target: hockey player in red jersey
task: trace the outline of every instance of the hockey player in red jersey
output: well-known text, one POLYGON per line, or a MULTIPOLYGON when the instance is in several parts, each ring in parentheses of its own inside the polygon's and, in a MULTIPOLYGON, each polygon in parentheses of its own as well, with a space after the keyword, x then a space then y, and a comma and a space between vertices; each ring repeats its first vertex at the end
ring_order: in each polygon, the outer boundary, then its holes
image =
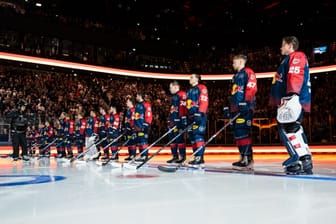
POLYGON ((110 120, 110 114, 106 111, 108 110, 106 105, 103 105, 99 107, 99 112, 100 114, 98 124, 98 129, 99 139, 104 139, 99 146, 97 146, 99 152, 100 150, 100 148, 105 148, 103 154, 104 152, 104 156, 101 158, 104 160, 110 159, 109 158, 109 149, 105 147, 108 145, 108 140, 107 136, 108 128, 110 120))
POLYGON ((145 101, 144 98, 144 93, 140 92, 139 91, 136 95, 136 99, 137 103, 135 107, 135 115, 134 126, 136 133, 136 135, 137 145, 141 154, 140 159, 139 157, 136 161, 142 162, 146 160, 148 157, 148 150, 144 151, 148 146, 148 138, 150 130, 150 126, 152 122, 152 111, 151 104, 149 101, 145 101))
MULTIPOLYGON (((171 102, 169 120, 168 127, 170 128, 177 127, 170 133, 169 138, 171 139, 175 138, 187 125, 187 113, 188 113, 187 109, 186 104, 187 95, 185 91, 180 90, 180 84, 176 81, 172 81, 169 86, 171 95, 172 93, 171 102)), ((184 138, 184 135, 180 135, 170 146, 171 147, 172 159, 168 160, 167 163, 181 163, 185 161, 186 157, 186 146, 184 138)))
POLYGON ((285 56, 285 57, 278 68, 272 83, 271 90, 270 105, 277 107, 277 120, 280 137, 287 150, 290 157, 282 164, 286 173, 289 174, 312 174, 313 165, 312 162, 312 156, 309 149, 307 139, 301 124, 304 112, 310 112, 311 100, 311 89, 309 69, 307 57, 303 52, 297 51, 299 47, 299 40, 294 36, 288 36, 283 38, 282 37, 281 54, 285 56))
POLYGON ((235 139, 240 155, 240 160, 236 162, 232 163, 233 169, 242 170, 246 170, 253 169, 253 161, 252 138, 251 133, 252 127, 253 111, 256 99, 255 95, 257 91, 257 81, 256 76, 253 70, 245 66, 247 61, 247 57, 242 54, 238 54, 233 57, 233 68, 237 73, 233 76, 231 93, 230 100, 230 107, 224 107, 224 117, 230 119, 235 116, 239 113, 240 114, 237 119, 233 121, 231 126, 233 130, 235 139))
POLYGON ((77 151, 79 155, 81 152, 82 154, 85 141, 85 136, 86 120, 83 115, 83 112, 78 112, 77 116, 76 114, 75 127, 75 143, 77 147, 77 151))
POLYGON ((205 148, 204 143, 204 137, 206 130, 207 119, 208 105, 209 104, 208 91, 207 87, 203 84, 200 84, 201 78, 200 74, 192 74, 189 81, 191 88, 187 92, 187 105, 189 122, 194 124, 191 129, 188 133, 189 135, 189 139, 192 145, 193 152, 199 151, 195 154, 194 160, 190 161, 189 164, 194 167, 204 167, 204 154, 205 148))
POLYGON ((74 121, 75 120, 71 119, 70 115, 66 113, 62 113, 60 119, 60 123, 62 126, 64 130, 64 141, 65 147, 67 151, 68 156, 67 154, 66 158, 70 159, 73 158, 72 143, 74 132, 74 121))
POLYGON ((134 103, 135 105, 134 98, 130 97, 127 97, 126 102, 127 110, 125 114, 124 134, 126 137, 128 142, 127 144, 129 157, 125 158, 125 161, 129 161, 134 159, 136 155, 136 136, 135 138, 136 133, 134 129, 135 112, 135 108, 134 103))
POLYGON ((112 155, 111 160, 114 161, 118 160, 119 159, 118 152, 117 141, 114 140, 120 135, 120 122, 121 124, 120 118, 120 114, 118 113, 118 109, 116 105, 115 104, 111 104, 111 105, 109 108, 109 116, 107 133, 108 139, 108 143, 112 145, 110 145, 112 155))
POLYGON ((86 152, 84 156, 84 160, 89 160, 98 159, 100 155, 95 143, 97 141, 98 135, 99 122, 96 111, 92 109, 90 112, 90 116, 88 117, 87 117, 85 133, 85 146, 87 150, 88 148, 86 147, 90 147, 89 151, 86 152))

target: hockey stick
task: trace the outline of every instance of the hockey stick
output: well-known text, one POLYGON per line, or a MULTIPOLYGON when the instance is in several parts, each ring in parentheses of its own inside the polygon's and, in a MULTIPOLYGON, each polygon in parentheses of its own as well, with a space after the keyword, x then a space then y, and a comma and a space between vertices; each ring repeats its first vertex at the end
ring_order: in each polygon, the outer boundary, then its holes
POLYGON ((56 146, 55 145, 56 148, 60 146, 61 146, 61 145, 64 141, 65 140, 60 140, 62 141, 58 142, 56 146))
MULTIPOLYGON (((143 150, 138 156, 137 158, 135 157, 127 163, 126 164, 133 164, 135 161, 137 159, 141 157, 141 155, 148 151, 148 150, 156 144, 166 136, 174 130, 177 126, 175 124, 175 126, 171 128, 164 134, 155 141, 150 145, 143 150)), ((134 167, 132 165, 130 166, 134 167)), ((124 166, 125 167, 125 163, 124 166)))
POLYGON ((179 164, 176 166, 169 165, 169 166, 162 165, 158 166, 158 168, 160 171, 167 172, 176 172, 179 168, 183 166, 194 156, 203 148, 208 144, 216 137, 236 119, 239 117, 240 113, 238 113, 232 118, 220 129, 213 135, 200 147, 189 156, 183 163, 179 164))
MULTIPOLYGON (((102 149, 103 151, 109 147, 114 143, 118 141, 118 140, 125 135, 122 134, 120 135, 116 138, 114 139, 107 145, 102 149)), ((99 165, 103 165, 103 166, 107 164, 111 159, 109 159, 111 158, 107 159, 107 161, 101 162, 103 161, 98 161, 96 162, 98 166, 99 165)), ((112 155, 112 159, 113 157, 120 149, 118 150, 114 153, 112 155)), ((127 145, 127 142, 130 140, 127 140, 126 143, 127 145)))
POLYGON ((35 154, 34 151, 35 152, 37 147, 41 146, 41 144, 39 144, 36 142, 30 146, 29 147, 27 151, 29 156, 32 157, 35 155, 35 154), (32 154, 34 153, 34 155, 32 154))
MULTIPOLYGON (((116 168, 120 168, 123 167, 123 163, 120 163, 116 161, 111 161, 111 160, 122 148, 123 147, 127 145, 128 143, 132 138, 133 137, 129 138, 120 146, 119 147, 117 151, 112 154, 112 157, 107 160, 108 161, 102 162, 102 164, 100 165, 104 166, 108 164, 109 162, 112 166, 112 167, 116 168)), ((136 133, 132 134, 135 135, 135 134, 136 133)))
POLYGON ((82 156, 86 154, 86 153, 90 151, 93 146, 101 144, 101 143, 107 139, 107 137, 106 137, 102 138, 102 139, 98 141, 93 143, 87 147, 84 151, 78 154, 77 155, 77 156, 70 159, 69 162, 71 163, 76 160, 77 160, 82 156))
MULTIPOLYGON (((43 153, 53 144, 58 140, 56 137, 55 139, 46 145, 46 146, 39 150, 39 154, 43 153)), ((39 157, 37 158, 39 159, 44 157, 46 156, 41 156, 39 157)))
POLYGON ((173 142, 179 137, 192 127, 193 124, 194 126, 194 123, 191 124, 181 131, 181 132, 168 142, 155 152, 148 158, 143 162, 135 167, 137 169, 138 169, 148 162, 148 161, 161 152, 164 148, 168 146, 173 142))

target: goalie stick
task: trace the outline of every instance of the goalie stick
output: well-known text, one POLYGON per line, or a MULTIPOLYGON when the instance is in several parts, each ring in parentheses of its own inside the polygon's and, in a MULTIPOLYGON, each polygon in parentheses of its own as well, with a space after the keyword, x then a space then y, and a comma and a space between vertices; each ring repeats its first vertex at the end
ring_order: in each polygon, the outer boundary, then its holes
POLYGON ((208 144, 216 137, 236 119, 237 119, 240 114, 241 113, 238 113, 232 118, 220 129, 213 135, 200 147, 189 156, 184 162, 179 164, 176 166, 169 165, 169 166, 162 165, 158 166, 158 168, 160 171, 167 172, 176 172, 179 168, 183 166, 194 156, 204 147, 208 144))

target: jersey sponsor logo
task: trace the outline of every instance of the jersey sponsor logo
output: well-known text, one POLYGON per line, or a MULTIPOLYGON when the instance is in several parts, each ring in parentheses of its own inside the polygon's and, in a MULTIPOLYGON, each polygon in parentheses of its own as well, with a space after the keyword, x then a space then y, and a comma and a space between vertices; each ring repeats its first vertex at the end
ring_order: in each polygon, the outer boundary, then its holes
POLYGON ((236 123, 239 124, 241 124, 245 122, 245 119, 243 118, 238 118, 237 120, 236 118, 236 123))

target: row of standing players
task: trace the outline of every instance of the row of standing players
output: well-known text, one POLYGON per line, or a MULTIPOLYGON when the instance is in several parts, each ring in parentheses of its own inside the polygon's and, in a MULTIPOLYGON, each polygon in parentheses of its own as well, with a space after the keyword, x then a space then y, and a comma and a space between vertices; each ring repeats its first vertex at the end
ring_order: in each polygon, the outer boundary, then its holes
MULTIPOLYGON (((309 67, 306 55, 298 50, 300 41, 294 36, 282 37, 281 52, 284 57, 274 76, 271 87, 270 103, 277 111, 277 118, 279 135, 289 154, 289 158, 282 164, 287 174, 313 174, 312 156, 309 150, 307 139, 302 128, 301 123, 304 112, 310 112, 311 95, 309 67)), ((186 158, 186 146, 183 135, 178 134, 188 125, 193 124, 188 131, 188 137, 194 153, 194 159, 188 163, 192 166, 204 166, 205 136, 209 100, 207 86, 201 83, 201 76, 197 74, 192 74, 189 81, 191 86, 186 92, 181 90, 178 82, 173 80, 170 84, 170 90, 172 97, 168 127, 174 129, 170 134, 170 140, 179 135, 171 145, 172 158, 166 163, 183 163, 186 158)), ((233 77, 229 106, 223 108, 224 116, 229 119, 239 115, 230 125, 233 130, 234 136, 240 155, 240 159, 232 164, 233 169, 244 170, 253 169, 254 162, 253 157, 251 129, 257 90, 257 79, 252 69, 246 66, 247 56, 240 54, 233 57, 233 68, 236 72, 233 77)), ((92 110, 89 118, 84 119, 79 112, 76 123, 70 120, 63 112, 56 127, 56 133, 61 134, 55 144, 60 158, 65 156, 65 149, 68 149, 68 157, 72 158, 71 141, 71 133, 74 132, 79 154, 83 149, 84 145, 88 145, 88 138, 98 132, 100 139, 107 139, 100 145, 105 149, 103 159, 109 158, 109 149, 105 147, 120 134, 120 118, 116 107, 112 105, 107 113, 104 107, 100 107, 100 119, 92 110)), ((150 102, 145 101, 143 93, 137 93, 135 107, 132 97, 127 98, 126 103, 128 108, 125 117, 123 133, 129 140, 127 144, 129 155, 125 160, 133 160, 136 155, 137 146, 141 156, 137 159, 142 162, 148 158, 148 137, 152 120, 152 114, 150 102)), ((117 144, 112 142, 110 146, 114 161, 118 159, 118 151, 117 144)), ((50 129, 48 133, 52 134, 50 129)))
MULTIPOLYGON (((308 60, 305 54, 298 50, 300 44, 296 36, 286 36, 282 38, 280 51, 284 57, 274 76, 272 81, 269 105, 273 107, 277 112, 277 125, 280 137, 288 152, 289 158, 282 163, 285 173, 292 175, 297 175, 304 174, 308 175, 313 174, 313 169, 312 156, 310 152, 307 139, 301 124, 303 116, 305 112, 310 112, 311 102, 311 87, 308 60)), ((230 98, 230 105, 223 108, 224 116, 230 120, 235 139, 240 155, 240 159, 236 162, 232 163, 232 168, 239 170, 252 170, 254 165, 251 133, 254 107, 256 102, 257 84, 257 78, 252 68, 246 67, 247 58, 244 54, 240 54, 233 57, 233 68, 236 73, 233 77, 230 98), (239 116, 234 120, 231 119, 237 115, 239 116)), ((207 119, 208 101, 208 91, 206 86, 198 82, 202 81, 197 73, 190 76, 190 83, 191 87, 186 93, 180 90, 176 81, 170 83, 170 90, 173 95, 170 113, 170 127, 177 125, 177 127, 171 135, 171 139, 188 124, 193 123, 192 127, 188 132, 189 140, 196 157, 189 164, 193 166, 204 166, 204 137, 207 119)), ((185 144, 181 136, 171 145, 172 159, 167 161, 169 163, 180 163, 184 161, 186 157, 185 144)))

